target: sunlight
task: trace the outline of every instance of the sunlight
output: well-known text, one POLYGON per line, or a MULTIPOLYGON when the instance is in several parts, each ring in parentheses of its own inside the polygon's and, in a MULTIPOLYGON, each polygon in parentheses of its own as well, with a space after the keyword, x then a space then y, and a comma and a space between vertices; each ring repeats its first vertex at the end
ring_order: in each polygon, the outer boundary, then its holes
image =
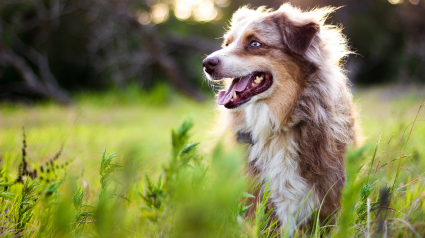
POLYGON ((168 19, 169 11, 168 5, 161 3, 154 5, 151 10, 151 15, 152 21, 156 24, 162 23, 168 19))
MULTIPOLYGON (((221 15, 219 9, 216 8, 213 0, 196 0, 192 1, 188 0, 175 0, 174 5, 174 13, 176 17, 180 20, 185 20, 192 16, 195 21, 201 22, 205 22, 213 20, 219 18, 221 15)), ((216 0, 215 3, 223 8, 229 4, 229 0, 216 0)))
POLYGON ((138 16, 137 19, 140 24, 146 25, 150 23, 151 21, 150 15, 149 13, 145 11, 141 11, 138 16))
POLYGON ((194 18, 197 21, 210 21, 216 18, 217 14, 218 13, 216 8, 214 6, 214 2, 211 0, 202 0, 202 2, 196 6, 197 7, 193 10, 194 18))
POLYGON ((193 4, 198 1, 180 0, 176 0, 174 4, 175 8, 174 9, 175 16, 180 20, 184 20, 190 17, 191 15, 191 11, 193 7, 193 4))
POLYGON ((190 17, 191 15, 191 9, 185 9, 179 8, 175 8, 174 12, 176 17, 180 20, 184 20, 190 17))
POLYGON ((230 0, 214 0, 216 4, 220 6, 221 7, 226 7, 230 4, 230 0))

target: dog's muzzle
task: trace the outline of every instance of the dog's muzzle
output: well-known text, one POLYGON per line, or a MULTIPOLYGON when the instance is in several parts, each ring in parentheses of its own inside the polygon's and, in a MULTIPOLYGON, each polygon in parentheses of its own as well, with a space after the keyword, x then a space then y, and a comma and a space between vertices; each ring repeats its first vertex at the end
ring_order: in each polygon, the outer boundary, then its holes
POLYGON ((208 73, 210 76, 213 73, 215 68, 219 63, 220 62, 218 58, 216 57, 208 57, 203 60, 203 64, 202 64, 207 74, 208 73))

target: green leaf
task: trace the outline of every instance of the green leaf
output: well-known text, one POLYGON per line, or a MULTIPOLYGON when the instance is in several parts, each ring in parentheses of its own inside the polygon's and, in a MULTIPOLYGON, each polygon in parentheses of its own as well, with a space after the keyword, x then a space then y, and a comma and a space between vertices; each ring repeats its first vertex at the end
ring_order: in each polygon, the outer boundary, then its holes
POLYGON ((182 149, 180 152, 180 156, 182 156, 188 154, 196 149, 196 147, 200 144, 198 143, 189 143, 191 144, 186 144, 182 149))
POLYGON ((244 192, 243 191, 242 197, 251 198, 255 198, 255 196, 251 194, 244 192))

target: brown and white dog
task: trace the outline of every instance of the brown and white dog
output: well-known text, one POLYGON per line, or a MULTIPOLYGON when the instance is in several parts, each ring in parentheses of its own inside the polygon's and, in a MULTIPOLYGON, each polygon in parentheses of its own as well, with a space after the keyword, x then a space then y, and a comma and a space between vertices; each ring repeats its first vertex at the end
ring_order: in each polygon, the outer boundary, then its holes
POLYGON ((298 223, 309 220, 313 209, 317 209, 322 204, 320 216, 322 221, 340 207, 340 191, 344 186, 346 178, 344 163, 344 155, 349 144, 357 141, 358 134, 355 109, 352 102, 352 96, 347 86, 347 79, 343 67, 344 60, 349 53, 346 39, 338 27, 324 24, 325 18, 336 9, 330 7, 304 12, 288 4, 283 4, 276 12, 261 7, 255 10, 243 7, 233 14, 229 31, 224 36, 223 49, 216 51, 203 60, 204 72, 210 80, 223 80, 226 86, 225 90, 219 92, 217 99, 220 115, 219 126, 236 138, 247 143, 248 159, 247 157, 248 175, 255 177, 260 185, 257 196, 263 191, 265 183, 268 179, 272 190, 271 203, 281 225, 290 227, 293 231, 298 223), (295 219, 295 215, 300 210, 299 216, 295 219))

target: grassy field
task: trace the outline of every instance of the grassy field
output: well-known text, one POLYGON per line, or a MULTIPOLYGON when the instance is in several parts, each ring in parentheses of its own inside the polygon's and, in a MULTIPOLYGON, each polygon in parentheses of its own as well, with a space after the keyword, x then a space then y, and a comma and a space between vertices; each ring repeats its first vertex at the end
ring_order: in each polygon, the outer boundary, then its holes
MULTIPOLYGON (((75 105, 67 107, 46 103, 30 106, 6 104, 0 104, 0 214, 0 237, 29 236, 46 237, 262 237, 288 236, 284 228, 274 229, 273 225, 263 228, 268 221, 265 207, 266 197, 261 201, 254 220, 244 220, 242 216, 245 210, 242 202, 244 181, 237 175, 242 162, 241 151, 224 152, 216 143, 217 139, 212 132, 215 114, 213 98, 202 104, 174 94, 164 86, 149 93, 130 90, 123 92, 116 91, 105 94, 83 94, 75 96, 75 105), (25 132, 26 147, 23 147, 23 127, 25 132), (185 118, 191 118, 194 124, 193 128, 185 118), (23 149, 26 163, 22 165, 23 149), (116 157, 108 159, 116 151, 116 157), (183 125, 172 133, 184 121, 183 125), (18 181, 22 173, 22 181, 18 181)), ((317 237, 322 233, 335 237, 401 237, 425 237, 425 192, 424 188, 425 154, 425 111, 418 112, 423 95, 411 93, 395 93, 390 89, 375 88, 355 91, 355 100, 359 106, 363 132, 366 138, 364 147, 350 150, 347 156, 348 180, 337 225, 333 226, 325 224, 321 221, 313 229, 311 236, 317 237)), ((296 236, 310 236, 299 231, 296 236)))

